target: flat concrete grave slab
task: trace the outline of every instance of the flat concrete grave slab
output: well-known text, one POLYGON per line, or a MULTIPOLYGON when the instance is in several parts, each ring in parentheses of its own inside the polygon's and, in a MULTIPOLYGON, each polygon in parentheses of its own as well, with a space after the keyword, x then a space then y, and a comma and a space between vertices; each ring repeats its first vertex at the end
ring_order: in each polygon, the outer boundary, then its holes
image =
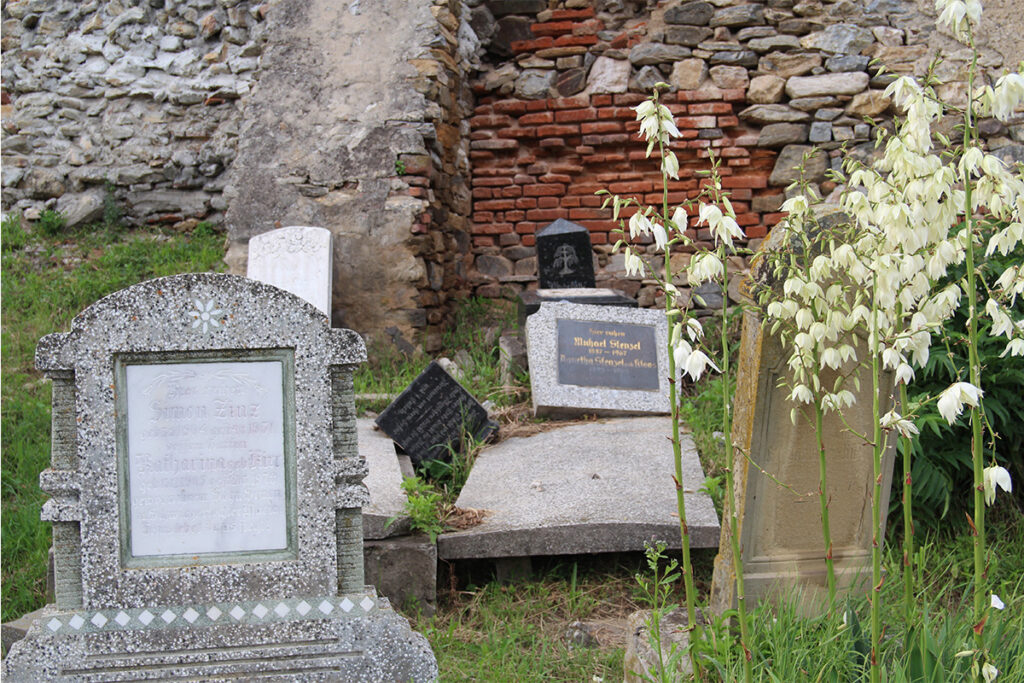
POLYGON ((372 419, 356 419, 359 454, 365 458, 368 471, 364 483, 369 491, 369 501, 362 509, 363 539, 381 539, 409 532, 409 519, 405 512, 406 494, 401 488, 403 476, 393 440, 382 432, 375 429, 372 419))
POLYGON ((457 448, 465 430, 481 442, 498 429, 498 424, 489 419, 485 408, 434 360, 376 419, 377 425, 407 453, 415 464, 428 460, 450 460, 450 448, 457 448))
POLYGON ((291 226, 276 229, 254 236, 249 240, 248 251, 247 277, 276 286, 297 295, 315 306, 330 319, 331 313, 332 274, 332 233, 323 227, 291 226))
POLYGON ((534 413, 538 415, 567 415, 592 414, 614 415, 669 412, 668 354, 667 347, 668 325, 663 311, 553 302, 542 304, 539 310, 527 319, 526 335, 534 413))
MULTIPOLYGON (((514 437, 481 452, 456 503, 458 507, 488 510, 482 523, 469 529, 443 534, 438 540, 438 556, 444 559, 490 558, 634 551, 643 551, 644 541, 664 540, 669 548, 678 549, 681 543, 673 471, 670 418, 660 417, 614 419, 569 425, 527 437, 514 437)), ((719 522, 710 498, 698 490, 705 478, 692 440, 683 436, 683 486, 692 547, 717 547, 719 539, 719 522)))

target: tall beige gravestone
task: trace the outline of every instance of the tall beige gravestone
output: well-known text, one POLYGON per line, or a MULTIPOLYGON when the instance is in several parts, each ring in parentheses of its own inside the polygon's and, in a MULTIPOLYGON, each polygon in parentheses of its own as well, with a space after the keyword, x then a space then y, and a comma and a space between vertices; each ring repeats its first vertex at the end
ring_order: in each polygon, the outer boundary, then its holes
MULTIPOLYGON (((748 305, 744 311, 733 424, 735 499, 725 502, 719 553, 715 560, 710 607, 719 613, 736 605, 735 579, 728 520, 733 506, 738 512, 741 551, 748 608, 773 591, 800 587, 807 605, 826 584, 825 552, 820 515, 817 441, 813 425, 799 415, 793 423, 788 388, 779 384, 787 375, 789 353, 769 330, 750 296, 750 280, 740 287, 748 305), (761 469, 788 487, 780 486, 761 469)), ((866 590, 871 578, 873 460, 871 447, 849 432, 833 412, 824 418, 830 524, 837 584, 841 590, 866 590)), ((872 433, 871 382, 868 378, 855 393, 858 402, 844 414, 850 425, 863 432, 872 433)), ((881 537, 884 533, 895 450, 892 443, 883 456, 881 537)), ((750 270, 760 281, 765 271, 765 250, 777 249, 783 239, 778 228, 768 238, 750 270)), ((884 376, 881 397, 884 413, 892 403, 893 383, 891 373, 884 376)), ((863 341, 857 355, 864 359, 863 341)))
POLYGON ((247 277, 270 284, 295 294, 315 306, 329 318, 331 317, 332 268, 332 237, 330 231, 322 227, 291 226, 276 229, 252 237, 249 242, 247 277))

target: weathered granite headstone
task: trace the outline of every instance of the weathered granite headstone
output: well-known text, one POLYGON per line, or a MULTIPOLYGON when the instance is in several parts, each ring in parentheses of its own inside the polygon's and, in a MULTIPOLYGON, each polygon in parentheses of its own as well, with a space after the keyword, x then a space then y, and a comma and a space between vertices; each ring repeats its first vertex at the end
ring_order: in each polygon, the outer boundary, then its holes
POLYGON ((365 465, 357 450, 351 372, 365 357, 365 347, 355 332, 330 328, 323 314, 291 293, 246 278, 217 274, 187 274, 144 282, 108 296, 77 315, 68 333, 45 336, 37 347, 36 364, 53 382, 52 466, 40 475, 40 485, 51 497, 41 515, 53 524, 57 597, 3 662, 4 677, 10 681, 163 679, 431 680, 438 672, 428 644, 363 581, 361 507, 366 500, 365 465))
POLYGON ((541 303, 564 301, 571 303, 595 305, 628 307, 633 308, 639 307, 637 301, 620 290, 609 288, 565 288, 526 290, 519 295, 518 304, 518 316, 520 327, 524 327, 526 318, 539 310, 541 303))
MULTIPOLYGON (((740 518, 740 543, 748 608, 776 590, 791 594, 793 586, 800 586, 799 595, 811 605, 819 601, 818 588, 826 585, 825 555, 818 502, 818 455, 814 427, 801 417, 791 421, 792 402, 787 399, 789 390, 778 382, 788 375, 788 354, 777 336, 771 335, 750 295, 750 279, 739 287, 749 305, 744 309, 734 405, 733 442, 735 446, 735 505, 740 518), (791 488, 783 488, 762 473, 761 468, 791 488)), ((846 424, 834 413, 826 414, 823 425, 826 448, 829 514, 837 583, 842 590, 867 589, 871 574, 871 503, 873 480, 872 448, 850 433, 849 425, 862 432, 871 433, 871 382, 862 379, 859 390, 850 386, 857 398, 856 404, 845 411, 846 424)), ((723 524, 719 554, 715 561, 710 606, 719 613, 735 606, 735 586, 728 524, 723 524)), ((751 267, 752 276, 762 282, 769 276, 764 252, 782 248, 783 231, 777 228, 767 237, 751 267)), ((884 455, 881 509, 883 513, 880 536, 884 531, 895 450, 892 442, 884 455)), ((883 376, 882 405, 891 404, 893 380, 891 372, 883 376)), ((867 352, 861 339, 857 357, 864 357, 867 352)), ((832 386, 834 375, 821 378, 825 386, 832 386)), ((726 500, 723 516, 730 515, 731 502, 726 500)))
POLYGON ((457 450, 465 431, 478 440, 485 440, 499 427, 488 418, 486 409, 436 362, 432 361, 428 366, 376 419, 377 425, 401 447, 417 465, 426 460, 450 460, 450 449, 457 450))
POLYGON ((543 303, 538 312, 528 318, 526 326, 527 350, 534 410, 535 414, 617 414, 670 412, 669 397, 667 336, 668 328, 664 313, 659 311, 563 303, 543 303))
POLYGON ((312 304, 330 318, 331 314, 332 274, 332 237, 329 230, 318 227, 293 226, 275 229, 252 237, 248 244, 247 276, 289 291, 312 304))
POLYGON ((558 219, 536 233, 536 243, 539 278, 539 287, 543 289, 558 288, 593 288, 595 284, 592 247, 589 232, 585 227, 564 219, 558 219))

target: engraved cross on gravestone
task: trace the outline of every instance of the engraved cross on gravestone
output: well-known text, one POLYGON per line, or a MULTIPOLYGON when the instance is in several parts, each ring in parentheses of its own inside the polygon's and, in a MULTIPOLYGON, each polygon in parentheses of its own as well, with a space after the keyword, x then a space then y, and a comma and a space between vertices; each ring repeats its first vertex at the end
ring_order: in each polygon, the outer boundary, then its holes
POLYGON ((588 230, 583 226, 563 219, 559 219, 537 232, 536 240, 539 280, 539 287, 543 289, 558 288, 595 288, 595 280, 592 248, 588 230))

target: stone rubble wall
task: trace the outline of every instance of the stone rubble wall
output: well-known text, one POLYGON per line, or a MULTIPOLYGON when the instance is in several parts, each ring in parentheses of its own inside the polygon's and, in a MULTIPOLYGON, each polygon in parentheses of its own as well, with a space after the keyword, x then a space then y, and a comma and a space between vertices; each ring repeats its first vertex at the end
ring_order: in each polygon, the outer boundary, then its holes
POLYGON ((225 170, 235 160, 242 101, 257 80, 265 36, 265 5, 251 0, 88 0, 8 0, 2 7, 3 90, 2 195, 4 210, 20 211, 31 220, 44 208, 65 212, 72 224, 100 219, 107 195, 135 222, 164 222, 189 227, 202 219, 218 222, 223 219, 225 170))
MULTIPOLYGON (((473 248, 476 258, 469 279, 477 294, 489 297, 511 296, 536 284, 535 232, 559 217, 587 226, 594 246, 598 286, 620 287, 646 307, 658 303, 656 282, 626 277, 623 254, 611 254, 617 226, 594 192, 602 189, 661 205, 661 178, 657 160, 646 159, 633 109, 660 80, 673 86, 663 100, 674 114, 683 137, 671 145, 680 160, 680 180, 669 182, 670 205, 696 196, 713 150, 738 218, 753 248, 779 219, 786 187, 798 177, 794 167, 815 144, 824 152, 807 162, 806 177, 823 197, 836 189, 824 174, 848 155, 866 161, 873 155, 875 131, 866 117, 891 128, 891 105, 882 91, 900 73, 924 74, 937 48, 947 53, 938 75, 949 81, 964 77, 967 56, 953 40, 935 30, 932 6, 905 0, 769 0, 765 2, 600 0, 488 0, 473 7, 472 22, 486 42, 488 66, 472 84, 478 96, 474 117, 470 119, 473 169, 473 248)), ((1024 161, 1024 126, 983 122, 989 146, 1010 161, 1024 161)), ((997 75, 1006 61, 995 49, 983 47, 981 64, 997 75)), ((963 84, 943 85, 947 95, 963 97, 963 84)), ((700 241, 710 237, 691 222, 691 236, 700 241)), ((681 266, 689 257, 683 252, 673 259, 681 266)))

